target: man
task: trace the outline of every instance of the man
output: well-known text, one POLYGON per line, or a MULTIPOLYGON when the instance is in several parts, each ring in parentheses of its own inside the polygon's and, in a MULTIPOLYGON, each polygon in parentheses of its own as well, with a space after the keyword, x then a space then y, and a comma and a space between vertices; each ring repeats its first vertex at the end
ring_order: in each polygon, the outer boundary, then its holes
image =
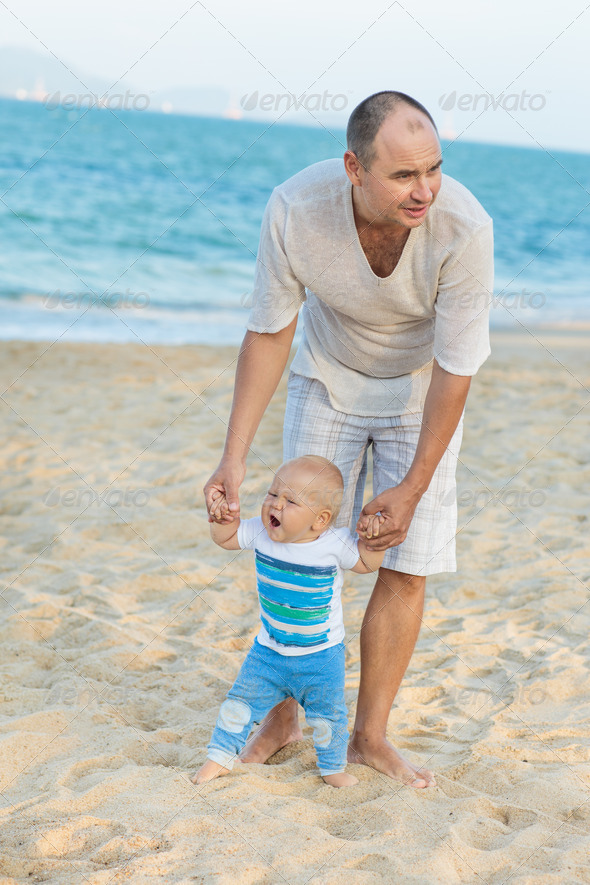
MULTIPOLYGON (((287 362, 301 306, 304 314, 304 336, 292 364, 285 422, 284 459, 315 453, 335 462, 343 473, 346 490, 339 525, 354 522, 360 513, 368 447, 373 447, 375 497, 361 512, 357 530, 365 530, 369 515, 380 511, 385 520, 373 549, 388 548, 364 618, 361 634, 361 677, 355 724, 349 748, 349 761, 366 764, 417 789, 435 785, 434 775, 403 758, 386 739, 387 718, 419 633, 427 574, 455 570, 454 540, 456 521, 455 468, 461 440, 463 412, 471 378, 489 355, 488 316, 492 287, 492 222, 478 202, 462 185, 441 173, 442 153, 435 124, 425 107, 401 92, 381 92, 363 101, 350 116, 344 162, 332 159, 307 168, 274 190, 263 219, 252 308, 237 367, 234 398, 223 459, 204 489, 209 511, 220 494, 226 495, 232 514, 239 514, 238 489, 244 478, 247 452, 287 362)), ((264 762, 285 744, 301 738, 296 703, 290 698, 271 712, 242 754, 244 762, 264 762)))

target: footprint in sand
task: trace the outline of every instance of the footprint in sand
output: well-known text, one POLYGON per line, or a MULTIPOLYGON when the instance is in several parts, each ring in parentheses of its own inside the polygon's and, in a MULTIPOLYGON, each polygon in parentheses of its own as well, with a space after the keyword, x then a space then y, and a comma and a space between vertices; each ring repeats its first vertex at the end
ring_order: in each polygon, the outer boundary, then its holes
POLYGON ((480 799, 472 809, 476 814, 470 813, 460 822, 450 827, 463 843, 479 850, 488 851, 503 849, 517 836, 518 832, 534 825, 538 820, 538 815, 533 811, 512 806, 496 806, 489 801, 480 799))
POLYGON ((68 858, 72 859, 86 857, 88 853, 123 833, 125 828, 120 825, 88 816, 84 816, 75 819, 60 827, 43 831, 36 840, 35 846, 39 854, 44 857, 68 858))
POLYGON ((91 789, 105 779, 105 773, 115 771, 129 764, 129 760, 122 756, 104 756, 90 759, 74 764, 63 778, 59 779, 58 784, 79 793, 84 793, 91 789))

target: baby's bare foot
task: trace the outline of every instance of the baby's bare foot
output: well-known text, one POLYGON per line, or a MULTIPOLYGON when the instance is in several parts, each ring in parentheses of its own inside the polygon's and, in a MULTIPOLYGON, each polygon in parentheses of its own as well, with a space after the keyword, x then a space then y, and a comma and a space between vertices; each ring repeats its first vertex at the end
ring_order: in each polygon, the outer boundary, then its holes
POLYGON ((292 698, 288 698, 275 707, 265 718, 258 729, 249 739, 238 757, 244 763, 266 763, 269 758, 288 744, 302 739, 303 735, 297 717, 297 703, 292 698))
POLYGON ((352 775, 345 772, 339 772, 341 773, 323 776, 324 783, 334 787, 343 787, 355 785, 359 782, 357 778, 352 775))
POLYGON ((205 763, 191 779, 192 783, 197 784, 205 783, 206 782, 229 773, 230 770, 213 761, 208 759, 205 763))

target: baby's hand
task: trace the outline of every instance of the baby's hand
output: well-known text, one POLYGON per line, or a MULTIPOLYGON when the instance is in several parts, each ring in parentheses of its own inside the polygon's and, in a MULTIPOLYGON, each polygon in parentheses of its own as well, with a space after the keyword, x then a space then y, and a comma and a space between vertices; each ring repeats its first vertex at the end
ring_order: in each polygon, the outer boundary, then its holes
POLYGON ((226 523, 233 521, 234 514, 230 512, 226 497, 224 493, 219 491, 213 493, 213 502, 209 514, 209 522, 222 523, 226 523))
POLYGON ((379 537, 380 526, 385 522, 385 517, 380 513, 372 515, 364 515, 360 517, 357 529, 358 533, 367 540, 379 537))

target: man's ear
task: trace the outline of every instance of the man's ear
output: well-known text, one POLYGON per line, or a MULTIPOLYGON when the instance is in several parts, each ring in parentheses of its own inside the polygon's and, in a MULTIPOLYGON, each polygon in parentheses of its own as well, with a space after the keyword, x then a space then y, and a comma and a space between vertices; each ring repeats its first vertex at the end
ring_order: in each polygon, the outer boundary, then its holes
POLYGON ((361 184, 360 171, 364 168, 353 151, 347 150, 344 155, 344 163, 346 174, 353 185, 359 186, 361 184))

